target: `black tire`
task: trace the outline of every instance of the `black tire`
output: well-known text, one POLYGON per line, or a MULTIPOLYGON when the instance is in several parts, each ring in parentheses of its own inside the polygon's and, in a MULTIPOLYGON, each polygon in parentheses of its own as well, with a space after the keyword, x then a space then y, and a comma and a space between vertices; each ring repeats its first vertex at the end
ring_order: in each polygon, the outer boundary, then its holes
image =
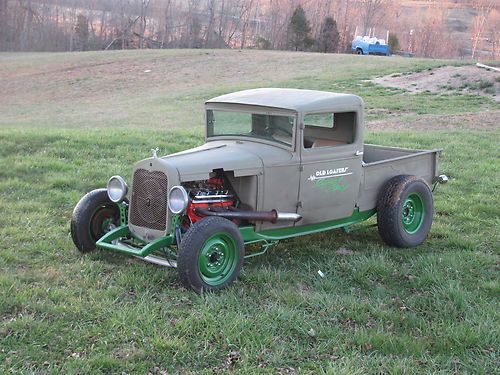
POLYGON ((96 249, 96 241, 108 231, 103 226, 108 224, 112 224, 117 227, 120 221, 120 213, 118 205, 110 200, 105 189, 96 189, 86 194, 78 203, 74 209, 71 222, 71 233, 73 241, 78 250, 82 252, 89 252, 96 249))
POLYGON ((358 55, 362 55, 363 53, 362 49, 358 48, 356 50, 356 54, 358 55))
POLYGON ((177 260, 177 266, 180 278, 183 284, 197 292, 221 290, 236 280, 240 273, 244 258, 244 242, 238 227, 232 222, 224 218, 218 217, 207 217, 192 225, 183 236, 179 249, 177 260), (214 272, 211 277, 207 274, 214 272))
POLYGON ((405 248, 418 246, 426 239, 431 227, 434 215, 433 198, 432 193, 427 183, 419 177, 406 175, 399 175, 389 180, 383 187, 379 195, 377 206, 377 211, 378 231, 381 237, 388 245, 405 248))

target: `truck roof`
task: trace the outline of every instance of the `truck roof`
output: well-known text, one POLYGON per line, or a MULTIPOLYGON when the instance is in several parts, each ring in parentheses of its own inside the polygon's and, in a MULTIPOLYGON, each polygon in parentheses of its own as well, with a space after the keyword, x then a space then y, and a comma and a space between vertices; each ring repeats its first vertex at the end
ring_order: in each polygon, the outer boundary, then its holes
POLYGON ((206 104, 234 104, 260 106, 290 110, 301 112, 313 112, 325 110, 350 110, 363 105, 362 99, 356 95, 312 90, 277 88, 260 88, 235 92, 213 98, 207 101, 206 104))

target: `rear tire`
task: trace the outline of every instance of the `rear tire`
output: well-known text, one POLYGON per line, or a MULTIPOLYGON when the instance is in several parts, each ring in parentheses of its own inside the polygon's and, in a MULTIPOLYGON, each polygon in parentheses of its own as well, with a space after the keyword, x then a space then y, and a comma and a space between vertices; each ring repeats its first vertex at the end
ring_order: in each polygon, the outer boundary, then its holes
POLYGON ((207 217, 198 221, 190 227, 183 237, 180 245, 177 260, 177 267, 181 280, 185 286, 189 287, 197 292, 206 291, 215 291, 225 288, 237 279, 241 270, 244 258, 244 242, 238 227, 232 222, 224 218, 218 217, 207 217))
POLYGON ((358 48, 356 50, 356 54, 358 55, 362 55, 363 53, 362 49, 358 48))
POLYGON ((385 184, 380 193, 377 204, 377 210, 378 232, 382 238, 388 245, 405 248, 418 246, 425 240, 430 230, 434 214, 433 201, 432 193, 427 183, 422 179, 415 176, 401 175, 391 179, 385 184))
POLYGON ((71 233, 73 241, 78 250, 82 252, 89 252, 96 249, 96 241, 112 228, 119 226, 120 220, 120 211, 118 205, 110 200, 105 189, 96 189, 83 196, 74 209, 71 222, 71 233))

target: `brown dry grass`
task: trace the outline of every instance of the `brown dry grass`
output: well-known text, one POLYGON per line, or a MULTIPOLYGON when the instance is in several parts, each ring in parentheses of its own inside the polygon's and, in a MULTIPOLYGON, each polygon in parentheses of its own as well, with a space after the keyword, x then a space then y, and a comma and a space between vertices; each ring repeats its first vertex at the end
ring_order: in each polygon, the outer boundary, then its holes
POLYGON ((70 102, 74 100, 87 100, 96 101, 111 94, 115 95, 146 94, 160 91, 171 95, 186 94, 193 94, 229 85, 262 83, 283 80, 306 74, 321 74, 331 66, 332 59, 339 63, 339 57, 314 54, 296 54, 283 52, 223 50, 215 51, 193 50, 178 50, 173 53, 169 51, 146 51, 139 53, 94 52, 83 54, 36 54, 26 55, 24 64, 19 65, 15 59, 0 59, 0 73, 2 88, 0 95, 0 102, 6 104, 17 104, 38 99, 61 102, 70 102))

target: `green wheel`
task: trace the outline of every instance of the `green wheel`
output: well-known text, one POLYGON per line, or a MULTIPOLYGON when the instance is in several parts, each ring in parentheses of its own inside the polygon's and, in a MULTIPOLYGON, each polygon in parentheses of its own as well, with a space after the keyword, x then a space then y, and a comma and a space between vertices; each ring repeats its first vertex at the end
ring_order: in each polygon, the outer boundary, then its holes
POLYGON ((415 176, 400 175, 393 178, 385 184, 380 193, 377 204, 377 217, 379 234, 386 243, 391 246, 404 247, 412 247, 420 245, 426 238, 431 228, 434 213, 432 192, 426 182, 422 179, 415 176))
POLYGON ((418 193, 411 193, 406 199, 403 204, 401 216, 402 223, 404 229, 407 233, 412 234, 418 231, 422 224, 424 220, 425 214, 425 210, 422 198, 418 193))
POLYGON ((181 242, 177 259, 178 271, 183 284, 198 292, 219 290, 227 286, 237 279, 242 266, 244 255, 244 244, 238 227, 232 222, 226 219, 218 217, 207 217, 197 222, 188 229, 181 242))

